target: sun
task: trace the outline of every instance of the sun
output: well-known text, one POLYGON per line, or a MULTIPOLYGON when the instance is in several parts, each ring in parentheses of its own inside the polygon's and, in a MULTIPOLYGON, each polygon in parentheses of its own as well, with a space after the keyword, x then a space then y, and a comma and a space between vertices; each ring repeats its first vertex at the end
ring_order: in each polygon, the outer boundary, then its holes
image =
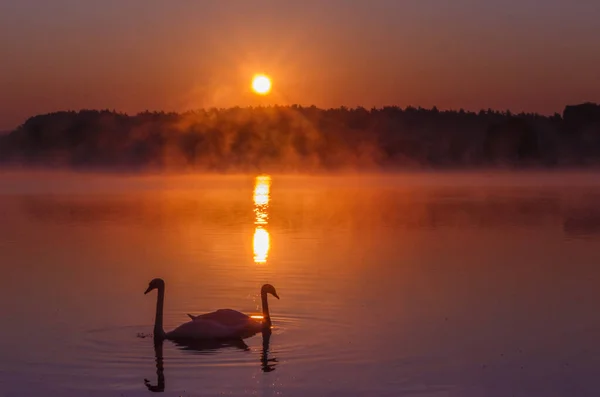
POLYGON ((271 81, 269 77, 263 74, 258 74, 253 77, 252 82, 252 88, 257 94, 261 95, 265 95, 269 93, 271 89, 271 81))

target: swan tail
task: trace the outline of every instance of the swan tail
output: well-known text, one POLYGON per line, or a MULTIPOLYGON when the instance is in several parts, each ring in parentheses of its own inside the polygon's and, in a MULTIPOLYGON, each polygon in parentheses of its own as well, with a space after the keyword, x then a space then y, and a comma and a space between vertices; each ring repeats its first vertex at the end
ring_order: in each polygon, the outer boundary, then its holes
POLYGON ((194 316, 188 313, 187 316, 188 314, 188 318, 189 317, 193 320, 197 317, 195 316, 194 316))

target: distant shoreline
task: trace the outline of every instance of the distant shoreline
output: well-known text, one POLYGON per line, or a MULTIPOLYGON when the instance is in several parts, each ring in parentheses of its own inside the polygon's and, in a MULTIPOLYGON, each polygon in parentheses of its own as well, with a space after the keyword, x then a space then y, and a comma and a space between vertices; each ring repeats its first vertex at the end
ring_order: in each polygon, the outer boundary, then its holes
POLYGON ((513 169, 594 169, 600 166, 600 105, 585 103, 566 107, 562 115, 544 116, 529 113, 515 114, 488 109, 479 112, 443 111, 435 109, 387 107, 374 109, 354 108, 319 109, 315 107, 285 106, 250 108, 209 109, 183 113, 145 112, 132 116, 108 110, 90 110, 58 112, 32 117, 8 135, 0 135, 0 168, 72 169, 111 172, 192 172, 225 174, 238 173, 358 173, 430 170, 513 169))

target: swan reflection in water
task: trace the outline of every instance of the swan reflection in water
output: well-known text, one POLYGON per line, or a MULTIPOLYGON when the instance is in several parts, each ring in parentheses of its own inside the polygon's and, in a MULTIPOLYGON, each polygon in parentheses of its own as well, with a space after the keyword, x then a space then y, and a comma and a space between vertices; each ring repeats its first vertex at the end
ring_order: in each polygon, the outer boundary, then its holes
POLYGON ((270 344, 271 330, 262 330, 262 340, 263 338, 261 357, 261 368, 263 372, 270 372, 275 370, 276 363, 278 362, 277 358, 269 358, 269 350, 270 344))
MULTIPOLYGON (((248 345, 241 339, 226 341, 204 341, 200 340, 185 342, 176 340, 175 344, 180 350, 194 352, 202 354, 216 354, 218 349, 232 347, 237 348, 243 351, 250 351, 248 345)), ((156 385, 151 384, 150 379, 144 379, 144 383, 150 392, 165 392, 164 362, 163 355, 163 340, 155 340, 154 345, 156 367, 157 381, 156 385)), ((269 354, 271 330, 266 329, 262 331, 262 350, 260 358, 262 372, 269 372, 274 371, 278 360, 275 358, 268 358, 269 354)))
POLYGON ((150 392, 164 392, 165 388, 165 383, 163 361, 163 341, 159 340, 154 342, 155 357, 157 372, 157 385, 152 385, 148 379, 144 378, 144 383, 150 392))

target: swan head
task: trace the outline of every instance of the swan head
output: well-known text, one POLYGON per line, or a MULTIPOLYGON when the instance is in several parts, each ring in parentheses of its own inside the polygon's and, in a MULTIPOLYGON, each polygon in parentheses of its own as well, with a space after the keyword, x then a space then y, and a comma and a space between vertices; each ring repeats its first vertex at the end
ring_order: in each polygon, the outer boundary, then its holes
POLYGON ((150 282, 148 287, 144 293, 145 294, 146 294, 155 289, 157 289, 164 288, 165 284, 163 280, 159 278, 156 278, 151 281, 150 282))
POLYGON ((268 294, 266 293, 273 295, 275 298, 280 299, 274 287, 270 284, 264 284, 261 289, 261 294, 268 294))

